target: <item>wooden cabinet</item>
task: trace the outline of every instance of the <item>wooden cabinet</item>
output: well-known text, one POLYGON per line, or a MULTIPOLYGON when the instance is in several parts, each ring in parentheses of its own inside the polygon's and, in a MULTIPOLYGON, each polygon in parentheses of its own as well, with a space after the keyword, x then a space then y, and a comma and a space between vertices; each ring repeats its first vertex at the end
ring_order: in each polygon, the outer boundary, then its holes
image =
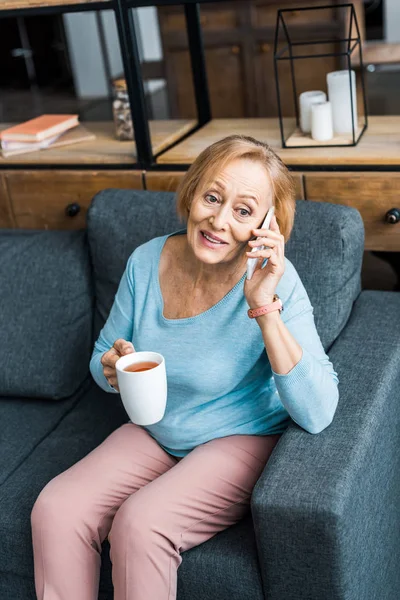
POLYGON ((149 172, 149 171, 144 174, 145 188, 146 190, 155 191, 170 191, 175 192, 179 184, 185 175, 185 172, 180 171, 170 172, 149 172))
POLYGON ((356 173, 337 172, 333 173, 306 173, 305 179, 306 200, 323 201, 342 204, 355 208, 360 212, 363 219, 365 230, 365 250, 400 252, 400 223, 390 224, 385 219, 387 212, 393 208, 400 208, 400 197, 399 193, 400 179, 400 173, 384 173, 364 172, 356 173))
POLYGON ((86 218, 87 210, 94 195, 101 190, 109 188, 142 189, 142 171, 69 171, 13 171, 7 172, 2 176, 7 182, 9 200, 12 205, 15 218, 15 226, 19 228, 36 229, 80 229, 86 227, 86 218))
MULTIPOLYGON (((275 30, 278 8, 292 8, 285 16, 288 26, 297 39, 304 41, 324 39, 331 33, 331 40, 340 32, 347 33, 341 14, 335 7, 317 11, 303 11, 298 9, 307 6, 321 6, 321 0, 249 0, 245 2, 206 3, 201 5, 201 21, 205 51, 211 106, 213 118, 254 117, 273 117, 278 115, 277 106, 273 56, 275 30)), ((158 13, 163 51, 171 118, 192 118, 196 116, 196 111, 183 6, 158 6, 158 13)), ((297 94, 310 89, 326 89, 326 73, 332 70, 343 68, 337 57, 314 59, 312 67, 309 60, 296 60, 295 66, 297 94)), ((295 115, 288 61, 280 61, 281 96, 283 101, 283 112, 286 117, 295 115)), ((336 49, 334 43, 317 46, 303 46, 307 53, 325 53, 336 49)), ((362 7, 362 0, 354 0, 357 11, 362 7)), ((341 4, 340 0, 332 0, 332 4, 341 4)))
POLYGON ((4 175, 0 175, 0 228, 10 228, 15 226, 15 222, 13 217, 11 204, 7 188, 7 183, 4 175))
MULTIPOLYGON (((148 172, 145 173, 145 189, 153 191, 176 191, 177 187, 184 176, 185 172, 174 171, 168 172, 148 172)), ((292 174, 296 190, 296 199, 304 199, 303 174, 297 173, 292 174)))

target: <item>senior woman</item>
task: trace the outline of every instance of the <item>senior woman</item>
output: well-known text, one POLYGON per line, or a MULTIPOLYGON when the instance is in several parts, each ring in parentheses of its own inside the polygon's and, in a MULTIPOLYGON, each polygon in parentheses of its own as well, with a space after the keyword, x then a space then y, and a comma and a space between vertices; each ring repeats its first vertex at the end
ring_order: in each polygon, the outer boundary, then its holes
POLYGON ((203 542, 241 519, 249 509, 251 493, 275 446, 291 419, 311 434, 318 434, 332 422, 338 400, 338 378, 317 334, 310 300, 292 263, 283 254, 293 225, 295 208, 293 185, 287 168, 267 145, 245 136, 229 136, 203 151, 188 171, 178 191, 178 213, 187 220, 185 229, 153 239, 137 248, 128 259, 109 317, 95 344, 90 366, 95 381, 105 392, 118 393, 115 365, 120 355, 148 349, 165 355, 168 381, 168 402, 162 421, 146 427, 126 422, 86 457, 47 484, 35 504, 32 515, 36 591, 39 600, 93 600, 97 599, 102 541, 109 536, 115 600, 175 600, 177 592, 177 570, 182 561, 181 553, 203 542), (252 247, 262 244, 267 248, 252 255, 259 259, 252 279, 246 279, 246 263, 252 247), (276 209, 269 230, 259 228, 270 206, 276 209))

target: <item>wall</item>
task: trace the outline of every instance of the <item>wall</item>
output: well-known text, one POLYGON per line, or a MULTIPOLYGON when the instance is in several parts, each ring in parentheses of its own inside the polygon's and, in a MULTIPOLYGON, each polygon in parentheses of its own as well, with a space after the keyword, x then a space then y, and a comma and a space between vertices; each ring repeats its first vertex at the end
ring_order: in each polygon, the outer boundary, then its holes
MULTIPOLYGON (((91 98, 104 97, 108 95, 108 89, 106 71, 102 54, 95 12, 64 14, 64 23, 72 67, 76 93, 79 98, 91 98)), ((160 60, 162 56, 162 51, 156 10, 155 6, 136 9, 134 17, 138 28, 138 41, 141 60, 160 60)), ((117 77, 123 73, 123 69, 115 20, 113 11, 102 11, 98 13, 102 21, 105 34, 108 61, 110 65, 111 77, 117 77)), ((149 92, 154 92, 164 87, 165 82, 157 80, 148 83, 146 87, 149 92)))
POLYGON ((384 20, 385 38, 387 42, 392 43, 400 43, 400 4, 399 0, 383 0, 384 4, 384 20))

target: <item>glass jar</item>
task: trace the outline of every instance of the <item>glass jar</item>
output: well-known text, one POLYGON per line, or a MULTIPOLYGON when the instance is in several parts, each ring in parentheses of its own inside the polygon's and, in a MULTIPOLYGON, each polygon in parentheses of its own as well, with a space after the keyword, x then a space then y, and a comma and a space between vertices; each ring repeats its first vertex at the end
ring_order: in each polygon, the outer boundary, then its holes
POLYGON ((125 79, 121 78, 113 81, 114 100, 113 101, 113 115, 115 127, 116 138, 121 141, 130 140, 134 140, 134 135, 131 112, 127 88, 125 79))

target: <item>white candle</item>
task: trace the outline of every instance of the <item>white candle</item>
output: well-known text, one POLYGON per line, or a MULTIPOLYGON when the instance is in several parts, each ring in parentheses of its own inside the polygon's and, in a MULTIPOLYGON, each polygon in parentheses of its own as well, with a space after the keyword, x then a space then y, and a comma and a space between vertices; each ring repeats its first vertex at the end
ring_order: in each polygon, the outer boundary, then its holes
POLYGON ((331 103, 328 101, 314 104, 312 105, 311 124, 311 135, 314 140, 324 142, 332 139, 333 135, 332 112, 331 103))
POLYGON ((300 113, 300 126, 304 134, 305 133, 311 133, 311 105, 317 102, 323 102, 327 100, 325 92, 321 91, 308 91, 303 93, 299 95, 300 113))
MULTIPOLYGON (((352 115, 351 106, 350 83, 350 76, 348 70, 329 72, 327 75, 328 97, 332 105, 333 127, 335 133, 340 134, 345 134, 352 133, 352 115)), ((358 121, 357 114, 356 83, 355 73, 352 69, 351 74, 351 86, 353 102, 354 128, 356 133, 358 121)))

